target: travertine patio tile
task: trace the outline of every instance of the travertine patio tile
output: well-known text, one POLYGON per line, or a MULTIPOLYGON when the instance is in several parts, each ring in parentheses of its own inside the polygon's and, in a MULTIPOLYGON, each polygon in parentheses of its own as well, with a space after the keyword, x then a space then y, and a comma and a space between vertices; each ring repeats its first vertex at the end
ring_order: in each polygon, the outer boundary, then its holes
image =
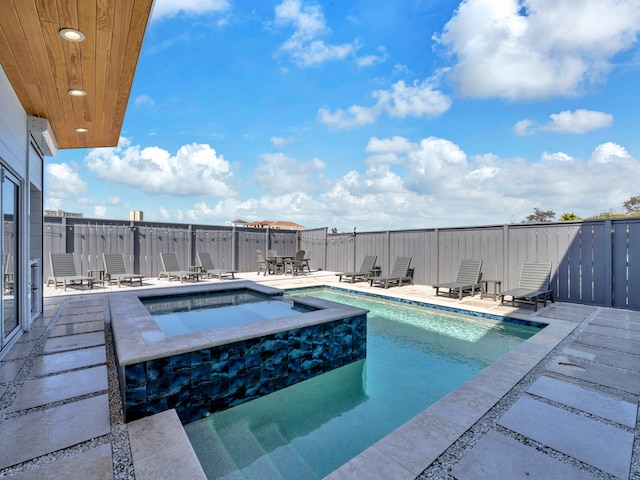
POLYGON ((95 438, 108 434, 110 430, 109 405, 107 394, 94 397, 8 419, 0 423, 0 437, 11 440, 5 443, 0 452, 0 469, 13 465, 95 438))
POLYGON ((577 378, 601 385, 638 395, 640 392, 640 373, 632 371, 626 371, 621 369, 600 364, 579 358, 559 356, 549 367, 548 370, 565 375, 577 378))
POLYGON ((92 449, 61 458, 34 469, 30 469, 11 477, 11 480, 69 480, 73 479, 82 480, 109 480, 113 479, 113 474, 112 453, 110 444, 106 444, 92 449))
POLYGON ((391 479, 398 480, 413 480, 415 475, 398 463, 392 458, 387 457, 374 446, 373 446, 336 470, 324 478, 324 480, 387 480, 391 479))
POLYGON ((45 343, 43 351, 45 353, 52 353, 75 349, 91 347, 105 344, 104 331, 59 337, 48 339, 45 343))
POLYGON ((106 366, 99 366, 45 377, 26 381, 20 389, 14 401, 8 410, 17 411, 84 395, 105 390, 108 386, 106 366))
POLYGON ((590 480, 594 477, 585 472, 546 455, 507 436, 492 430, 487 433, 458 464, 452 471, 452 476, 457 480, 527 480, 534 479, 557 480, 590 480))
POLYGON ((591 314, 595 308, 588 309, 563 308, 554 306, 546 310, 539 313, 538 317, 546 318, 550 318, 576 322, 580 322, 587 318, 591 314))
POLYGON ((525 396, 520 398, 503 416, 498 423, 503 426, 572 457, 621 478, 627 478, 629 474, 634 435, 623 430, 533 399, 525 396))
POLYGON ((52 329, 49 335, 49 338, 57 337, 76 334, 100 331, 104 330, 104 322, 101 320, 97 321, 85 321, 63 324, 57 324, 52 329))
POLYGON ((634 321, 630 319, 619 319, 603 318, 599 316, 590 322, 590 325, 599 325, 631 331, 640 332, 640 321, 634 321))
POLYGON ((30 376, 40 376, 73 369, 106 363, 106 356, 105 347, 100 346, 85 349, 39 356, 35 359, 34 364, 30 372, 30 376))
POLYGON ((542 376, 529 387, 528 392, 535 395, 569 406, 632 428, 636 426, 636 417, 638 408, 637 404, 615 396, 602 392, 586 388, 558 379, 542 376))
POLYGON ((174 479, 182 478, 196 480, 200 479, 205 480, 207 479, 174 409, 167 411, 129 423, 128 428, 136 480, 156 480, 161 478, 174 479))

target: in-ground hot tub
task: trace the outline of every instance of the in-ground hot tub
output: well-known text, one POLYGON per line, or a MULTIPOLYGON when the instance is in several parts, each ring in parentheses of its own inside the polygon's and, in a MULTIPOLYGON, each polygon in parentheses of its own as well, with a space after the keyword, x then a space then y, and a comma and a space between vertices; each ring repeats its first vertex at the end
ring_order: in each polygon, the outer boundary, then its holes
POLYGON ((190 423, 207 415, 245 402, 361 359, 366 355, 366 310, 312 297, 285 298, 281 290, 248 282, 239 282, 232 285, 202 285, 185 288, 179 287, 120 293, 110 296, 111 321, 126 422, 174 408, 183 423, 190 423), (186 304, 206 297, 203 292, 212 292, 214 296, 226 291, 232 297, 244 294, 281 299, 293 304, 300 312, 229 326, 216 325, 216 308, 211 310, 211 327, 187 334, 182 326, 177 334, 170 336, 160 327, 139 297, 160 303, 170 298, 186 304))

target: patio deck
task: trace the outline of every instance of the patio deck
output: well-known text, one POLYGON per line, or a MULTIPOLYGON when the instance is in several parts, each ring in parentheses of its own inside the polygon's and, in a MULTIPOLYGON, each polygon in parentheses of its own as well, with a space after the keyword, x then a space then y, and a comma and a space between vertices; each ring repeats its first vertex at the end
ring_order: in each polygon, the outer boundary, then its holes
MULTIPOLYGON (((540 309, 501 307, 492 299, 436 297, 432 288, 416 285, 383 289, 363 283, 339 284, 333 272, 316 272, 306 276, 258 276, 254 273, 237 274, 238 278, 282 288, 328 284, 410 299, 545 322, 549 326, 477 376, 330 475, 331 479, 519 479, 585 479, 640 478, 640 448, 637 412, 640 393, 640 312, 558 303, 540 309)), ((123 420, 109 326, 108 292, 163 287, 177 291, 189 285, 146 278, 141 287, 97 286, 91 290, 45 288, 45 310, 0 363, 0 431, 8 440, 0 454, 0 477, 16 479, 162 479, 205 478, 178 420, 172 411, 127 424, 123 420)), ((216 284, 232 280, 205 280, 216 284)))

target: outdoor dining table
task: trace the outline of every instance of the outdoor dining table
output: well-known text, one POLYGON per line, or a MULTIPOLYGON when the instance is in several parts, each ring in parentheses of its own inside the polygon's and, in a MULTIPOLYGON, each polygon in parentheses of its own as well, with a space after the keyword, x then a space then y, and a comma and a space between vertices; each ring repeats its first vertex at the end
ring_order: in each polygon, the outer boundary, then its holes
MULTIPOLYGON (((270 264, 274 267, 274 271, 277 275, 278 271, 278 264, 283 268, 280 273, 285 274, 285 264, 289 261, 293 262, 295 258, 295 254, 293 255, 283 255, 267 256, 267 262, 272 263, 270 264)), ((310 272, 310 268, 309 263, 310 258, 304 258, 302 261, 306 266, 307 271, 310 272)))

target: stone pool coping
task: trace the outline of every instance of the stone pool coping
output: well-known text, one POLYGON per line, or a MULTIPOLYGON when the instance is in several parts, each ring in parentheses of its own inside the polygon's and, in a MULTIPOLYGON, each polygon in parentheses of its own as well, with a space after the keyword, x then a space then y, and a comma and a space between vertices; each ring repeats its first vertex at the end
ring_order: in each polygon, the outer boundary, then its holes
POLYGON ((226 291, 245 288, 270 295, 282 294, 283 290, 247 281, 216 285, 208 284, 172 292, 165 288, 146 290, 142 292, 124 292, 110 295, 109 302, 114 341, 119 365, 125 366, 159 358, 226 344, 337 320, 345 317, 365 314, 368 310, 310 297, 297 297, 294 301, 319 309, 303 314, 195 333, 171 337, 164 333, 141 302, 138 297, 166 296, 211 291, 226 291))

